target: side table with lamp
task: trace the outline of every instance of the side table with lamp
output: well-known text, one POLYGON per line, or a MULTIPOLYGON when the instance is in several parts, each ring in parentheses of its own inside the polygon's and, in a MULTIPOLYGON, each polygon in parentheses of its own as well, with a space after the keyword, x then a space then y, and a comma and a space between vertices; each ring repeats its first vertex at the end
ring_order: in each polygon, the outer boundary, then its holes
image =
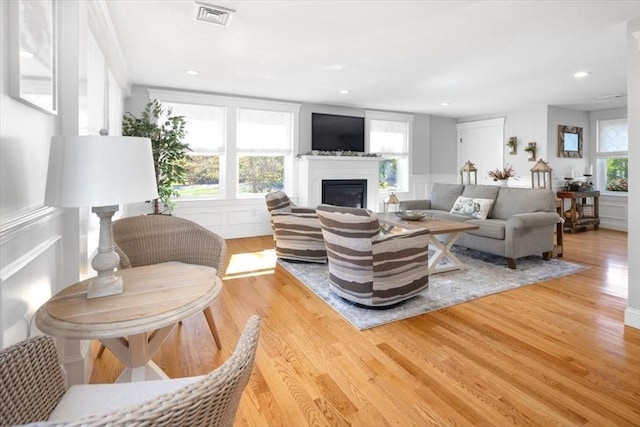
POLYGON ((148 138, 103 136, 57 136, 52 138, 45 201, 50 206, 69 208, 90 207, 100 218, 100 230, 98 252, 91 263, 98 276, 65 287, 39 308, 35 315, 35 323, 41 331, 59 337, 71 339, 99 339, 124 363, 125 369, 119 381, 135 381, 167 377, 151 359, 171 330, 182 319, 208 307, 219 295, 221 284, 214 268, 177 263, 167 263, 115 271, 119 263, 119 255, 113 250, 112 217, 122 204, 151 200, 158 197, 151 143, 148 138), (177 280, 182 284, 179 288, 172 285, 177 280))

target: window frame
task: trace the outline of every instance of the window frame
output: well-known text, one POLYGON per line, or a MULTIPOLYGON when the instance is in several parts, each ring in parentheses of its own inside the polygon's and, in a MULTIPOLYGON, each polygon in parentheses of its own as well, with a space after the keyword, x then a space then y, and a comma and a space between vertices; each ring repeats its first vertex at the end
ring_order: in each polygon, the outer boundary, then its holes
POLYGON ((628 145, 629 141, 627 141, 627 151, 600 151, 600 125, 602 121, 619 120, 625 120, 628 129, 628 118, 626 114, 620 114, 603 115, 594 119, 594 130, 595 138, 594 155, 595 165, 596 163, 595 182, 596 186, 603 195, 621 197, 627 197, 629 192, 619 191, 609 191, 606 187, 606 172, 599 167, 599 160, 613 158, 629 158, 628 145))
MULTIPOLYGON (((411 157, 413 142, 413 126, 415 115, 407 114, 367 110, 365 113, 365 146, 367 152, 372 153, 370 141, 371 133, 371 124, 372 120, 397 122, 407 123, 407 141, 406 152, 398 153, 378 153, 384 158, 397 158, 399 162, 404 161, 406 164, 406 172, 402 172, 404 176, 397 178, 399 182, 406 181, 406 188, 386 189, 377 188, 379 196, 386 196, 389 191, 393 191, 397 194, 399 193, 410 194, 412 187, 412 172, 411 157)), ((400 169, 398 173, 400 176, 400 169)))
MULTIPOLYGON (((148 89, 149 99, 157 99, 161 102, 171 102, 189 104, 210 105, 225 108, 225 144, 224 153, 220 154, 220 190, 217 197, 184 200, 176 199, 176 202, 205 202, 219 200, 233 200, 256 199, 264 197, 264 194, 250 193, 240 193, 238 188, 239 172, 239 152, 236 146, 238 109, 248 109, 281 112, 287 112, 292 114, 292 129, 291 152, 285 155, 284 190, 290 193, 294 186, 293 158, 298 151, 299 137, 299 115, 301 104, 277 101, 270 101, 228 96, 155 89, 148 89)), ((271 151, 257 151, 250 154, 255 156, 272 155, 271 151)))

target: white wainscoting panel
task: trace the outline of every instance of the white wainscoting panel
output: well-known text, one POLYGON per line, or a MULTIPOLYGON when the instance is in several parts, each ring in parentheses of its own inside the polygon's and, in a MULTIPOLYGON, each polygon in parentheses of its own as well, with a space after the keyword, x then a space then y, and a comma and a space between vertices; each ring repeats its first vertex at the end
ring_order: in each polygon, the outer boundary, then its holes
POLYGON ((264 197, 249 199, 221 200, 204 200, 200 201, 178 200, 176 207, 173 212, 174 215, 193 221, 226 239, 265 235, 272 233, 269 217, 264 197))
POLYGON ((601 195, 599 198, 599 207, 600 227, 610 229, 622 231, 628 231, 628 205, 627 198, 625 197, 606 195, 601 195))
POLYGON ((5 267, 0 272, 0 301, 2 301, 2 311, 0 315, 0 323, 2 327, 2 345, 6 347, 16 343, 32 335, 41 334, 32 322, 33 316, 39 307, 49 299, 55 292, 56 284, 60 282, 58 271, 61 249, 61 236, 53 236, 32 249, 5 267))

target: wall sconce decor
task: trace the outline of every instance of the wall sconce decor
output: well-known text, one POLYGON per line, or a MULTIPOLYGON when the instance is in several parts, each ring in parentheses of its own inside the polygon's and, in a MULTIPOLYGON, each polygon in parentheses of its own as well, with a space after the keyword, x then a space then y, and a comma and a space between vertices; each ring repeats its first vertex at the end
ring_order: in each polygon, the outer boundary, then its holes
POLYGON ((535 165, 530 169, 531 175, 532 188, 545 188, 552 189, 552 180, 551 176, 552 168, 543 159, 539 159, 535 165))
POLYGON ((573 126, 558 125, 558 157, 581 158, 583 157, 583 141, 582 128, 573 126))
POLYGON ((461 184, 470 184, 477 185, 477 169, 474 164, 469 161, 467 161, 460 170, 461 184))
POLYGON ((528 161, 535 161, 536 159, 536 142, 529 142, 527 146, 523 150, 529 153, 528 161))
POLYGON ((506 145, 508 146, 510 150, 509 154, 513 155, 517 154, 517 137, 510 137, 506 145))

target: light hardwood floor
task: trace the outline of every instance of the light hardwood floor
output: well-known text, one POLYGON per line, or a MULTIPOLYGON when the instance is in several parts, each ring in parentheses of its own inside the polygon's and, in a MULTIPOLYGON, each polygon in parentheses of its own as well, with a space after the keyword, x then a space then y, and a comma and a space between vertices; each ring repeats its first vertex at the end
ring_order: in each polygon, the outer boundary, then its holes
MULTIPOLYGON (((255 312, 264 319, 253 376, 244 394, 236 421, 236 426, 384 426, 444 426, 457 425, 482 426, 533 425, 544 426, 640 426, 640 331, 623 325, 623 316, 626 305, 627 263, 627 233, 602 230, 565 235, 564 259, 591 267, 583 272, 506 292, 365 331, 358 331, 281 268, 274 268, 273 260, 264 250, 272 247, 271 236, 227 241, 233 255, 221 297, 213 306, 224 349, 217 351, 203 315, 198 314, 174 330, 154 359, 171 377, 204 374, 222 363, 230 355, 246 319, 255 312)), ((123 366, 107 352, 95 362, 91 382, 111 382, 123 366)))

